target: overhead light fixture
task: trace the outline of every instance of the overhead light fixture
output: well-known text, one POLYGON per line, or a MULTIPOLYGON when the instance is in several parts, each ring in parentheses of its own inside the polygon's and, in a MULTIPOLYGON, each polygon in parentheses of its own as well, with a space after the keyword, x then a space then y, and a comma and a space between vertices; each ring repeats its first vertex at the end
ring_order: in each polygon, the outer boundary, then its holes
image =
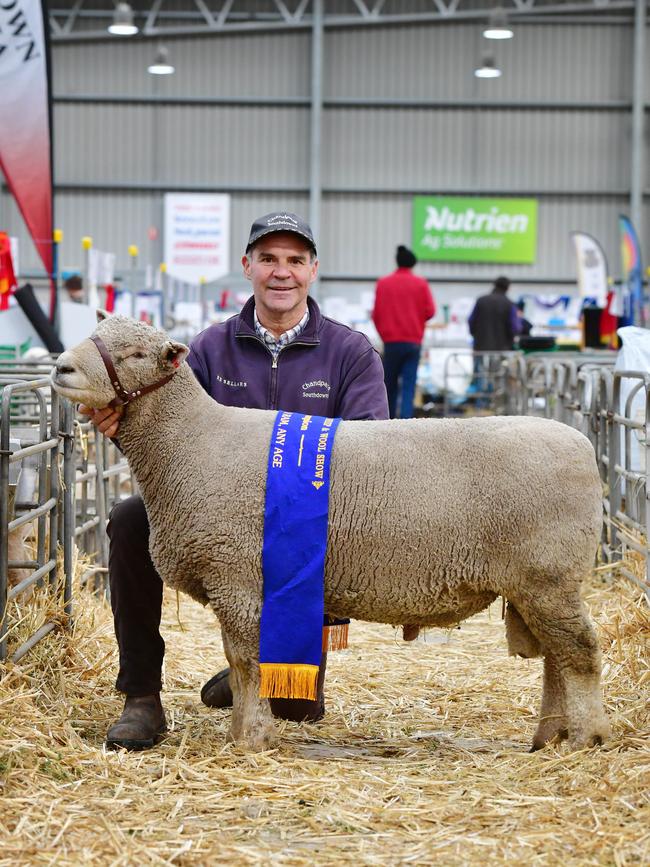
POLYGON ((169 63, 168 56, 168 49, 163 45, 159 45, 157 49, 154 62, 148 67, 148 71, 150 74, 161 75, 167 75, 175 73, 175 67, 169 63))
POLYGON ((513 31, 508 24, 506 14, 504 10, 500 8, 496 8, 490 15, 487 27, 483 31, 483 36, 488 39, 501 40, 506 40, 513 37, 513 31))
POLYGON ((138 28, 134 23, 134 15, 132 7, 126 2, 118 2, 114 11, 113 20, 107 29, 111 34, 119 36, 130 36, 134 35, 138 32, 138 28))
POLYGON ((499 78, 502 74, 501 69, 497 66, 493 57, 489 56, 485 56, 482 61, 482 65, 476 69, 475 68, 474 75, 478 78, 499 78))

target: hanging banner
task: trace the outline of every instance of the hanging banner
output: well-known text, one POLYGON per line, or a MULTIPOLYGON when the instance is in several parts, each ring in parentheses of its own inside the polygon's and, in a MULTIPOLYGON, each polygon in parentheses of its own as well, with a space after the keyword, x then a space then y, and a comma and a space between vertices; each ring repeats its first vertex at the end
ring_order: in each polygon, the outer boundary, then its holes
POLYGON ((189 283, 210 282, 229 273, 230 214, 230 196, 223 194, 182 194, 166 194, 164 198, 165 225, 164 242, 164 259, 168 275, 189 283))
POLYGON ((48 275, 52 275, 53 265, 52 234, 53 226, 52 207, 51 114, 49 78, 49 51, 46 8, 39 0, 11 0, 0 5, 0 166, 48 275))
POLYGON ((599 308, 605 308, 607 300, 608 288, 608 268, 605 254, 597 240, 587 233, 574 231, 571 235, 576 253, 578 282, 579 293, 581 297, 599 308))
POLYGON ((535 261, 537 237, 537 201, 532 199, 501 199, 417 196, 413 204, 412 248, 418 259, 432 261, 467 262, 483 262, 531 264, 535 261))
POLYGON ((624 321, 620 325, 645 325, 643 305, 643 288, 641 254, 637 234, 629 218, 623 215, 619 215, 619 227, 621 243, 621 255, 623 278, 627 285, 629 304, 624 313, 624 321))

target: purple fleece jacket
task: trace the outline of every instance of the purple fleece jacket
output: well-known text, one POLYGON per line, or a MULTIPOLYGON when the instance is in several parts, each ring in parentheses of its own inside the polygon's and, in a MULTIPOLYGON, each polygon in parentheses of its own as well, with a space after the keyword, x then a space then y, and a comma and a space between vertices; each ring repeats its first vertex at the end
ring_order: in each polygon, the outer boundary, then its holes
POLYGON ((230 406, 278 410, 349 419, 389 419, 381 358, 364 335, 322 315, 314 299, 308 298, 310 317, 306 327, 296 340, 282 349, 275 363, 269 350, 256 333, 254 325, 254 298, 250 298, 239 314, 222 323, 208 327, 193 340, 187 360, 202 387, 219 403, 230 406))

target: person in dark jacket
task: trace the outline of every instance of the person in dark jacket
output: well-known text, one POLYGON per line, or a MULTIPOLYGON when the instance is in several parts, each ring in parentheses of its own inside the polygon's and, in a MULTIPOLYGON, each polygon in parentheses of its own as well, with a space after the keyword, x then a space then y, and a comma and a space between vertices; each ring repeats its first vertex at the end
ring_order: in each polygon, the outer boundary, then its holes
POLYGON ((397 417, 398 398, 400 418, 412 418, 417 375, 425 324, 435 313, 435 303, 427 281, 411 272, 417 261, 413 252, 401 244, 397 249, 396 258, 397 269, 377 282, 372 318, 378 333, 384 344, 384 375, 391 419, 397 417))
MULTIPOLYGON (((469 329, 473 339, 473 348, 475 353, 508 351, 513 349, 514 338, 520 331, 520 322, 516 305, 506 296, 511 283, 507 277, 501 276, 495 280, 491 293, 478 297, 468 321, 469 329)), ((486 406, 485 395, 492 390, 492 379, 495 372, 495 361, 493 357, 477 355, 474 360, 474 377, 469 391, 484 397, 478 397, 477 406, 486 406)))
POLYGON ((510 283, 508 277, 500 276, 495 281, 491 293, 479 297, 468 320, 470 333, 473 338, 473 347, 475 352, 498 351, 505 351, 512 350, 514 338, 519 332, 519 328, 517 309, 507 296, 510 283))
MULTIPOLYGON (((225 322, 208 327, 192 341, 187 361, 201 385, 218 402, 231 406, 277 410, 351 419, 387 419, 388 409, 381 359, 364 335, 322 315, 308 291, 317 274, 318 265, 315 242, 310 227, 296 214, 280 212, 263 216, 253 223, 242 264, 245 275, 251 281, 253 294, 240 313, 225 322)), ((107 528, 110 539, 109 574, 115 631, 121 657, 116 687, 126 694, 124 712, 107 733, 107 745, 136 749, 150 748, 167 726, 160 698, 164 642, 159 632, 162 602, 162 582, 155 570, 148 551, 148 523, 143 501, 137 495, 115 505, 107 528)), ((274 699, 270 703, 275 716, 298 721, 320 719, 325 711, 323 691, 327 654, 323 653, 319 674, 317 701, 274 699)), ((227 707, 233 703, 227 668, 206 682, 201 692, 202 701, 210 707, 227 707)), ((120 413, 107 408, 85 411, 104 434, 118 436, 120 413)))

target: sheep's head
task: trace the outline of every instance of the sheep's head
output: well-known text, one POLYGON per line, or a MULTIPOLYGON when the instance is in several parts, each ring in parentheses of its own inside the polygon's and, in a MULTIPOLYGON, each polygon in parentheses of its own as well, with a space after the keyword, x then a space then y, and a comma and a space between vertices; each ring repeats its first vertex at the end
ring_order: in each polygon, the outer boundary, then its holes
MULTIPOLYGON (((110 316, 102 311, 98 311, 98 326, 92 336, 100 337, 109 353, 122 386, 128 391, 142 389, 171 374, 179 367, 189 350, 184 344, 170 340, 166 334, 144 323, 136 321, 124 316, 110 316)), ((72 349, 66 351, 59 356, 51 375, 52 385, 58 393, 76 402, 95 408, 105 407, 117 396, 97 345, 89 337, 72 349)))

